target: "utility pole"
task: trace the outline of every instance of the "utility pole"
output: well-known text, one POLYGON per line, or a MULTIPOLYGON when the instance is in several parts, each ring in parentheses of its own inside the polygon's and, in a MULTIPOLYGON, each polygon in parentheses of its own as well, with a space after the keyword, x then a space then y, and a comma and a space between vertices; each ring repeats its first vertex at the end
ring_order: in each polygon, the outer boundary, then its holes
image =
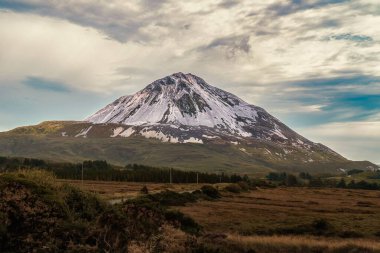
POLYGON ((172 168, 170 168, 170 184, 172 184, 172 168))
POLYGON ((82 180, 80 181, 82 181, 82 185, 83 187, 84 173, 84 162, 82 162, 82 171, 81 169, 82 178, 81 176, 82 180))
POLYGON ((196 177, 197 181, 197 185, 199 182, 199 173, 197 171, 197 179, 196 177))

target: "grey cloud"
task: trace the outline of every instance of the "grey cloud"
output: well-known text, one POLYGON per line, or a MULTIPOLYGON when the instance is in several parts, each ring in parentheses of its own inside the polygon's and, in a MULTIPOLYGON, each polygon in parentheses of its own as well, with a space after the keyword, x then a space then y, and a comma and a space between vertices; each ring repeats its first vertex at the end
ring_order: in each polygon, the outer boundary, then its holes
POLYGON ((323 20, 316 26, 319 27, 324 27, 322 28, 329 27, 337 27, 341 25, 341 22, 339 20, 335 19, 325 19, 327 20, 323 20))
POLYGON ((167 0, 142 0, 141 2, 142 4, 146 9, 153 10, 157 8, 158 8, 162 7, 166 2, 167 4, 167 0))
POLYGON ((312 8, 318 8, 333 4, 337 4, 351 1, 349 0, 320 0, 316 1, 300 0, 291 0, 286 3, 276 3, 269 6, 266 11, 270 14, 277 16, 283 16, 291 14, 312 8))
POLYGON ((149 35, 140 33, 140 28, 151 24, 154 20, 158 20, 159 14, 155 14, 166 1, 142 1, 143 12, 139 12, 125 7, 116 7, 112 6, 111 2, 73 2, 66 2, 44 1, 43 0, 31 2, 24 0, 18 0, 12 1, 6 0, 0 2, 0 8, 23 12, 33 13, 46 16, 61 18, 80 25, 94 28, 102 31, 107 35, 119 41, 123 42, 128 40, 143 41, 149 40, 149 35), (152 13, 150 10, 156 10, 152 13))
POLYGON ((227 9, 235 6, 239 4, 239 1, 235 0, 223 0, 218 6, 223 8, 227 8, 227 9))
POLYGON ((225 51, 226 55, 229 59, 234 57, 240 52, 247 54, 251 51, 251 47, 249 43, 250 36, 246 35, 241 35, 239 36, 231 36, 219 38, 212 41, 212 42, 205 46, 198 48, 198 51, 206 51, 211 50, 217 48, 223 48, 225 51))

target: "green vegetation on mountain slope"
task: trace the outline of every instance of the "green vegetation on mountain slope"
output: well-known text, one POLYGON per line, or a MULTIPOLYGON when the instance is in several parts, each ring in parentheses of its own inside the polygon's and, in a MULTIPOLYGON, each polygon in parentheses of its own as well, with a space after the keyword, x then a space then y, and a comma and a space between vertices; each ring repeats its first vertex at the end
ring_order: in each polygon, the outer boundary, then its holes
POLYGON ((236 145, 226 142, 218 143, 212 141, 204 144, 186 143, 170 143, 162 142, 156 139, 149 139, 138 136, 134 136, 126 138, 109 138, 117 125, 112 124, 98 125, 94 126, 91 134, 86 138, 72 136, 91 124, 83 122, 44 122, 35 126, 21 127, 5 133, 0 133, 0 156, 11 156, 32 157, 56 161, 79 162, 86 160, 106 160, 113 164, 122 165, 135 163, 163 167, 171 167, 190 170, 222 172, 220 171, 253 174, 258 173, 263 175, 269 171, 287 171, 332 172, 337 172, 340 168, 349 169, 365 169, 369 166, 374 166, 369 162, 356 162, 347 160, 339 156, 328 155, 320 151, 313 152, 312 157, 307 157, 302 151, 295 148, 290 152, 280 146, 269 142, 259 141, 251 143, 243 143, 236 145), (63 133, 72 137, 63 137, 63 133))

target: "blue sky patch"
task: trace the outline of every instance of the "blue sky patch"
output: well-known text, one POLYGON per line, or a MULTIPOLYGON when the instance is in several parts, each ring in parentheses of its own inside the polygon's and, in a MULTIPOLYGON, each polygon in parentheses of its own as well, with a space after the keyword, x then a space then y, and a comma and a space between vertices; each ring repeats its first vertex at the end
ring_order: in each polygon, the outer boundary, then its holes
POLYGON ((57 92, 70 92, 70 89, 65 86, 64 84, 54 81, 44 79, 36 77, 27 77, 24 81, 23 83, 29 87, 33 88, 33 89, 50 91, 57 92))
POLYGON ((351 85, 359 85, 357 86, 368 85, 378 83, 380 83, 380 76, 360 75, 356 75, 352 76, 343 76, 328 78, 309 79, 297 81, 289 83, 292 86, 310 87, 318 89, 318 88, 323 87, 333 87, 351 85))
POLYGON ((347 33, 344 34, 332 35, 327 39, 332 40, 347 40, 355 42, 372 42, 373 40, 373 38, 369 36, 363 35, 358 35, 347 33))

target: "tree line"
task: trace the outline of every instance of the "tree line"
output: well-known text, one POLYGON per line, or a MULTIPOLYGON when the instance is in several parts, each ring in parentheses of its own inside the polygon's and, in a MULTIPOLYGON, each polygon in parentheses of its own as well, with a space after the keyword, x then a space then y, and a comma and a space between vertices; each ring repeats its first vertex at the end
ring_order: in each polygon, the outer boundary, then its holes
POLYGON ((0 157, 0 171, 13 171, 19 169, 23 169, 36 168, 51 171, 60 179, 69 179, 78 180, 82 179, 82 168, 83 170, 83 180, 90 180, 115 181, 146 182, 169 183, 171 178, 172 183, 230 183, 234 183, 247 180, 247 176, 242 176, 235 174, 196 172, 198 171, 186 171, 169 168, 162 168, 137 164, 129 164, 124 167, 120 167, 114 166, 103 160, 89 160, 82 163, 58 163, 48 162, 40 159, 0 157))
MULTIPOLYGON (((357 189, 376 190, 380 190, 380 184, 373 182, 372 183, 364 180, 354 181, 356 180, 347 180, 343 178, 339 180, 332 178, 324 178, 320 176, 313 176, 306 172, 302 172, 297 175, 292 174, 284 172, 271 172, 266 175, 266 179, 279 185, 296 187, 298 186, 321 187, 338 188, 357 189)), ((356 174, 356 171, 353 173, 351 174, 356 174)))

